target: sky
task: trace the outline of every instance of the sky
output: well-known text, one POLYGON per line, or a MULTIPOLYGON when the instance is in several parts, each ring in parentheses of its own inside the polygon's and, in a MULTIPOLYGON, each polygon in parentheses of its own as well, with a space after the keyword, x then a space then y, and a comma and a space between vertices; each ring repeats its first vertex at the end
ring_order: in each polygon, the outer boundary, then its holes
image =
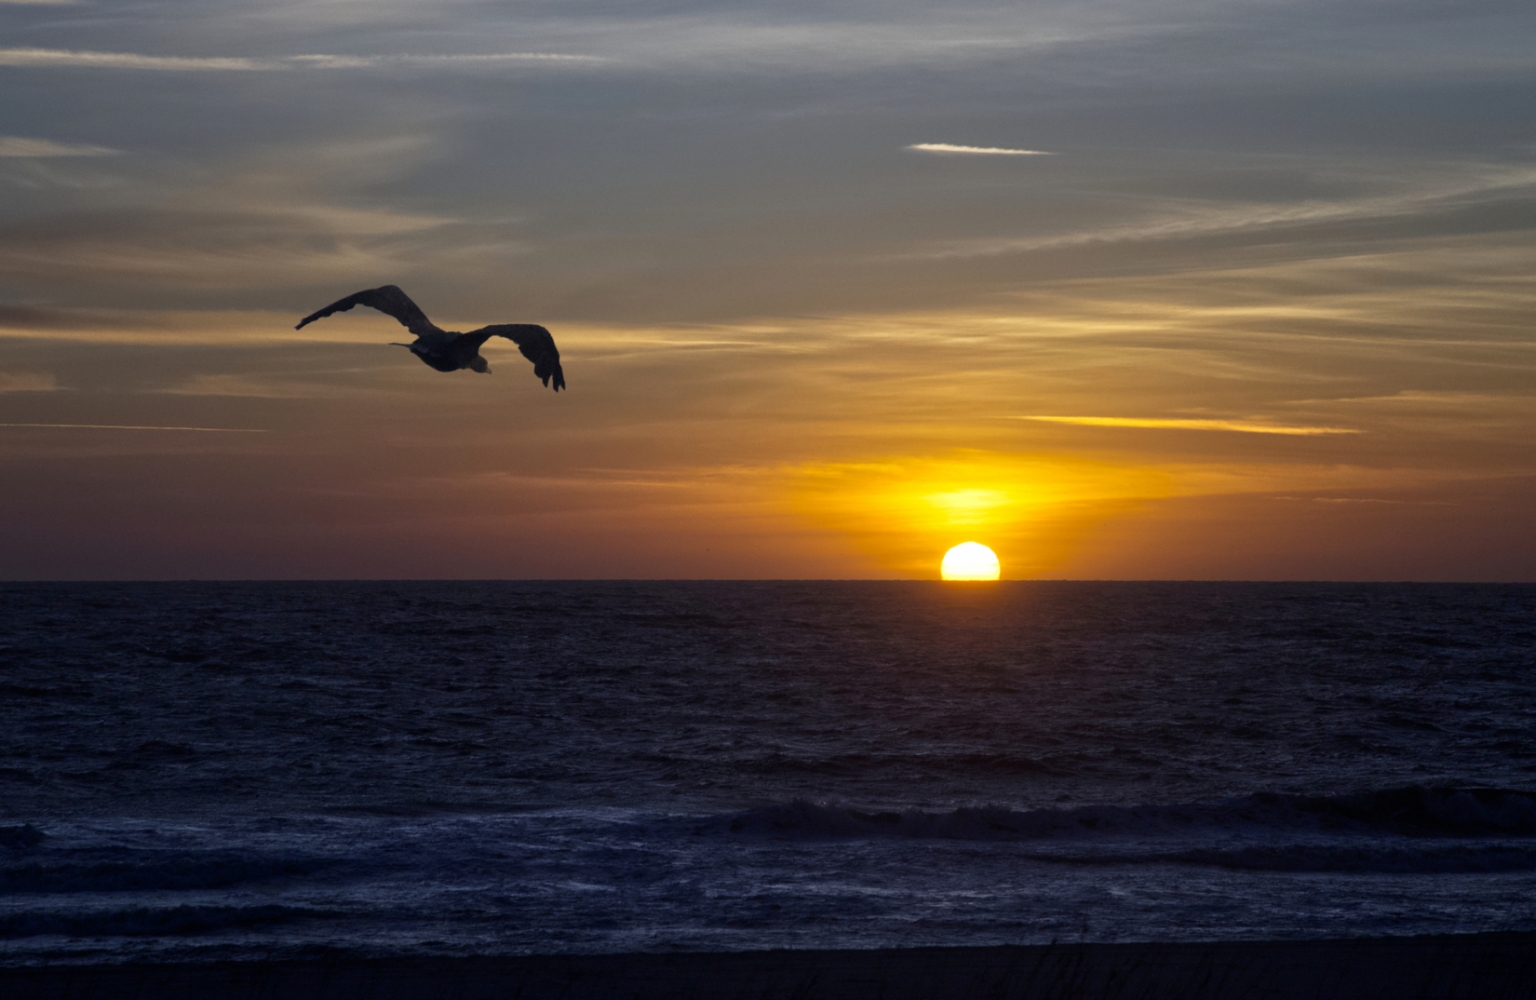
POLYGON ((1084 0, 1024 3, 359 0, 0 0, 0 579, 594 578, 931 578, 948 546, 976 540, 998 551, 1004 578, 1536 581, 1536 46, 1536 8, 1526 0, 1084 0), (392 282, 442 327, 544 323, 560 345, 569 391, 543 389, 510 342, 486 344, 493 374, 434 372, 394 345, 404 329, 363 308, 293 330, 298 318, 353 291, 392 282))

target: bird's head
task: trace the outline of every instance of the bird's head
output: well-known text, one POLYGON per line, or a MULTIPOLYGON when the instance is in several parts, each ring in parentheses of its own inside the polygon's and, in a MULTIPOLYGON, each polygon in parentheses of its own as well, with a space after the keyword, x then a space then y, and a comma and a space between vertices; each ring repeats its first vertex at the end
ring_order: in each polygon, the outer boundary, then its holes
POLYGON ((469 362, 469 367, 474 371, 478 373, 490 373, 491 369, 487 361, 481 356, 477 355, 469 362))

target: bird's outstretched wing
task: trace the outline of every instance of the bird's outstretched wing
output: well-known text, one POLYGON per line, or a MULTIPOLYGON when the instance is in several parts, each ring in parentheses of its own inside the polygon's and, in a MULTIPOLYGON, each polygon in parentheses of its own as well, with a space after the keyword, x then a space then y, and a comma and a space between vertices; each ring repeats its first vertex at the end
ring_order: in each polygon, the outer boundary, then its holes
POLYGON ((368 306, 395 318, 415 336, 420 337, 443 332, 431 322, 417 305, 398 286, 386 285, 378 288, 363 290, 340 300, 304 318, 294 329, 300 329, 312 322, 338 312, 351 310, 356 305, 368 306))
POLYGON ((534 363, 536 376, 548 387, 553 379, 553 389, 557 392, 566 385, 560 362, 559 352, 549 331, 542 326, 531 324, 499 324, 482 328, 463 335, 474 339, 477 347, 492 336, 501 336, 511 340, 518 345, 523 356, 534 363))

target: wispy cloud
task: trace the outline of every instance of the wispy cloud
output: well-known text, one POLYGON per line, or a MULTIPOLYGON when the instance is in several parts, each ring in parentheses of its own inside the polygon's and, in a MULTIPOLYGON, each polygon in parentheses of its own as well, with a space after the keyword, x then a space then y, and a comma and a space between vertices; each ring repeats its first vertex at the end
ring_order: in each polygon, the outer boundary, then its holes
POLYGON ((55 391, 59 389, 56 378, 51 374, 27 372, 8 373, 0 372, 0 393, 21 392, 55 391))
POLYGON ((0 424, 0 428, 74 429, 144 431, 190 432, 211 433, 268 433, 266 429, 233 428, 223 428, 184 426, 118 425, 59 423, 21 423, 5 422, 0 424))
POLYGON ((200 396, 215 396, 276 399, 311 398, 327 394, 334 395, 336 391, 335 387, 329 387, 329 392, 321 391, 320 387, 313 385, 304 386, 278 384, 243 375, 227 374, 196 375, 175 386, 154 391, 161 394, 200 396))
POLYGON ((0 0, 0 4, 47 6, 72 5, 79 0, 0 0))
POLYGON ((1535 400, 1528 396, 1483 392, 1466 392, 1404 390, 1388 395, 1337 398, 1329 400, 1303 400, 1299 404, 1320 403, 1354 404, 1377 406, 1489 407, 1528 405, 1535 400))
POLYGON ((1346 428, 1275 424, 1259 421, 1215 419, 1139 418, 1081 416, 1028 415, 1015 418, 1034 421, 1102 427, 1195 430, 1302 436, 1349 434, 1361 433, 1358 429, 1346 428))
POLYGON ((609 61, 603 57, 588 55, 536 52, 515 52, 486 54, 386 55, 348 56, 313 55, 288 57, 285 62, 325 65, 325 60, 341 60, 336 63, 338 68, 391 65, 493 66, 497 64, 538 62, 565 63, 588 63, 609 61))
POLYGON ((1172 240, 1328 224, 1406 217, 1463 208, 1471 202, 1506 196, 1524 197, 1536 182, 1536 168, 1521 164, 1476 167, 1387 194, 1333 200, 1311 200, 1290 204, 1223 204, 1192 199, 1168 200, 1160 212, 1143 221, 1040 236, 953 241, 917 256, 939 258, 983 256, 1075 246, 1172 240))
POLYGON ((114 155, 120 151, 110 148, 88 145, 58 143, 50 140, 12 136, 0 136, 0 158, 92 157, 114 155))
MULTIPOLYGON (((243 205, 217 209, 126 211, 43 217, 0 229, 0 272, 42 281, 71 281, 87 273, 95 283, 213 288, 282 285, 293 281, 350 282, 381 273, 401 273, 411 254, 407 238, 446 224, 452 220, 372 209, 301 203, 287 206, 249 196, 243 205)), ((239 192, 228 196, 238 202, 239 192)))
POLYGON ((31 48, 0 49, 0 66, 37 67, 79 67, 146 70, 250 71, 274 68, 271 63, 247 58, 157 56, 137 54, 31 48))
POLYGON ((194 57, 35 48, 0 49, 0 66, 33 67, 70 67, 161 71, 274 71, 300 69, 348 69, 401 66, 477 67, 525 63, 585 63, 606 61, 595 56, 533 52, 478 54, 418 55, 344 55, 314 54, 260 59, 243 57, 194 57))
POLYGON ((941 143, 922 143, 909 145, 903 148, 910 150, 938 154, 983 155, 1024 156, 1040 156, 1057 155, 1049 151, 994 147, 982 147, 941 143))

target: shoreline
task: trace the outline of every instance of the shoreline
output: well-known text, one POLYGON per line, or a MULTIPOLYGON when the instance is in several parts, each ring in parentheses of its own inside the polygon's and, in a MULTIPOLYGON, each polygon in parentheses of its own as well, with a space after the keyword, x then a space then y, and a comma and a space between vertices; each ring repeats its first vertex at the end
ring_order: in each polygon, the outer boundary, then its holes
POLYGON ((576 955, 372 958, 345 956, 293 960, 0 967, 0 996, 7 1000, 406 1000, 546 1000, 951 1000, 1133 1000, 1463 1000, 1536 1000, 1536 932, 1493 932, 1480 934, 1288 941, 1081 944, 869 950, 804 950, 576 955))

